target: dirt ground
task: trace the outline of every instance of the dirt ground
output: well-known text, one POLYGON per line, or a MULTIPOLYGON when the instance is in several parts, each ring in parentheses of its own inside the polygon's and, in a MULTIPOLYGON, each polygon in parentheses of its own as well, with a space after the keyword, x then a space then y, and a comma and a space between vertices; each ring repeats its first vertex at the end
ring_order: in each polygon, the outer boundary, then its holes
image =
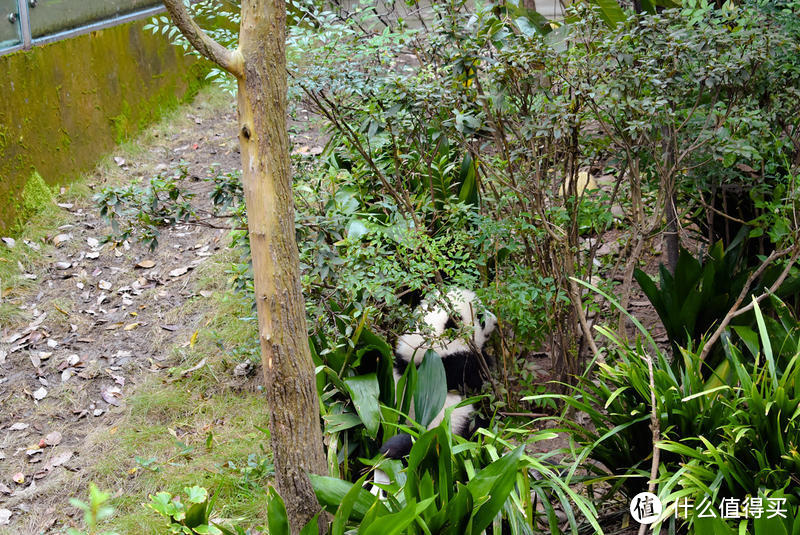
MULTIPOLYGON (((25 276, 35 280, 35 289, 4 298, 22 311, 23 322, 0 326, 0 510, 12 512, 5 527, 0 517, 0 533, 29 534, 48 532, 68 512, 67 501, 86 467, 104 455, 113 455, 92 437, 112 430, 126 411, 126 399, 148 375, 163 373, 170 364, 171 348, 189 343, 200 316, 179 317, 174 312, 190 300, 208 297, 195 292, 192 271, 218 254, 226 242, 227 231, 199 226, 179 225, 163 229, 159 246, 153 253, 140 243, 101 244, 109 229, 90 198, 59 205, 69 213, 69 221, 49 238, 54 250, 41 270, 25 276)), ((98 167, 87 183, 95 192, 107 184, 125 183, 163 173, 171 174, 180 162, 186 162, 190 171, 186 186, 197 194, 195 203, 209 209, 208 184, 198 179, 210 175, 211 164, 219 164, 223 173, 240 168, 234 107, 200 97, 183 116, 148 131, 130 156, 116 156, 98 167)), ((16 242, 15 247, 40 248, 46 244, 16 242)))

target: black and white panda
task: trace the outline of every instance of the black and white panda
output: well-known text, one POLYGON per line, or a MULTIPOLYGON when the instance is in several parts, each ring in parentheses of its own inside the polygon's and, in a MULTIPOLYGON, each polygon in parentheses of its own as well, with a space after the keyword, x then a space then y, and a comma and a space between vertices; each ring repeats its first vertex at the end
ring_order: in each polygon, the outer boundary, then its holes
MULTIPOLYGON (((427 350, 434 350, 441 358, 446 373, 448 393, 443 408, 430 424, 429 429, 441 424, 445 409, 460 403, 468 391, 479 391, 486 379, 478 354, 483 352, 483 348, 496 326, 497 321, 495 315, 484 308, 473 291, 461 288, 449 291, 440 302, 423 302, 419 307, 426 330, 418 332, 405 333, 398 338, 395 348, 394 373, 396 383, 412 361, 419 367, 427 350), (446 333, 454 331, 463 333, 463 337, 448 337, 446 333)), ((470 419, 474 411, 472 404, 455 409, 451 416, 451 428, 453 432, 462 436, 468 436, 470 419)), ((484 354, 484 363, 489 361, 484 354)))
MULTIPOLYGON (((446 373, 448 391, 443 408, 427 427, 431 429, 441 424, 446 409, 462 402, 468 391, 477 392, 487 379, 479 359, 482 353, 486 363, 490 361, 483 352, 484 346, 497 325, 497 317, 484 308, 473 291, 457 287, 435 302, 423 302, 419 307, 425 329, 418 332, 405 333, 398 338, 395 348, 394 375, 396 384, 411 363, 419 367, 427 350, 434 350, 441 358, 446 373), (463 335, 452 337, 453 330, 463 335)), ((468 438, 474 430, 473 421, 475 406, 468 404, 451 411, 450 426, 453 433, 468 438)), ((411 436, 401 433, 387 440, 380 448, 379 453, 390 459, 401 459, 408 455, 413 444, 411 436)), ((375 470, 374 483, 388 483, 388 477, 381 470, 375 470)), ((378 488, 373 486, 372 492, 377 494, 378 488)), ((413 406, 410 416, 413 418, 413 406)))

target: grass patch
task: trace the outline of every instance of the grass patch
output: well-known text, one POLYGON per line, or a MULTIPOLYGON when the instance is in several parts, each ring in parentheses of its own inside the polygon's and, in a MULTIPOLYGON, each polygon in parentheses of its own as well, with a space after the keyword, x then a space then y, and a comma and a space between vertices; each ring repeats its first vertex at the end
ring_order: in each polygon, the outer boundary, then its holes
POLYGON ((215 392, 213 396, 205 395, 204 390, 207 377, 192 378, 171 383, 154 380, 129 401, 129 415, 105 437, 114 453, 95 465, 93 480, 101 487, 116 492, 113 504, 118 512, 107 525, 122 534, 163 533, 164 521, 141 506, 149 500, 148 496, 162 490, 174 494, 183 493, 183 488, 195 485, 204 486, 216 495, 215 516, 240 522, 246 517, 250 523, 265 520, 265 489, 272 472, 271 456, 267 452, 267 436, 260 429, 267 424, 263 396, 250 392, 215 392))
MULTIPOLYGON (((14 238, 16 242, 13 247, 9 247, 4 243, 0 243, 0 324, 7 325, 14 324, 24 316, 17 306, 25 295, 39 284, 38 274, 42 267, 49 263, 53 247, 48 241, 58 232, 58 227, 69 221, 70 215, 56 205, 52 196, 40 197, 35 214, 24 224, 20 226, 14 238), (28 278, 25 274, 37 276, 28 278)), ((48 195, 52 194, 48 189, 48 195)))
POLYGON ((256 386, 261 380, 256 377, 235 381, 230 371, 242 360, 240 348, 251 346, 257 339, 256 323, 247 319, 254 314, 248 303, 226 289, 224 273, 234 252, 225 252, 196 272, 196 291, 213 290, 211 297, 196 297, 175 311, 175 320, 203 313, 194 345, 172 349, 177 366, 165 370, 138 387, 135 395, 128 399, 128 413, 115 427, 92 440, 102 443, 96 448, 109 453, 91 468, 90 478, 101 488, 113 492, 116 513, 105 527, 121 534, 164 533, 164 520, 143 506, 152 494, 161 491, 184 495, 183 488, 197 485, 205 487, 217 497, 213 515, 249 528, 266 522, 266 488, 273 471, 265 430, 268 423, 264 396, 256 386), (180 374, 204 359, 206 363, 186 378, 180 374))

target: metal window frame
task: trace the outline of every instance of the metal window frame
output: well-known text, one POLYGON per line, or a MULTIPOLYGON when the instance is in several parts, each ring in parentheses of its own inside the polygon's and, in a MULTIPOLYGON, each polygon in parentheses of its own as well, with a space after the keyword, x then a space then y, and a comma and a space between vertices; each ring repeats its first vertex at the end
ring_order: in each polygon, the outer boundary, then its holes
POLYGON ((22 42, 16 45, 0 49, 0 56, 23 50, 29 50, 34 46, 42 45, 92 32, 156 15, 166 10, 163 5, 147 8, 120 16, 99 21, 34 39, 31 36, 29 7, 28 0, 17 0, 19 20, 22 42))

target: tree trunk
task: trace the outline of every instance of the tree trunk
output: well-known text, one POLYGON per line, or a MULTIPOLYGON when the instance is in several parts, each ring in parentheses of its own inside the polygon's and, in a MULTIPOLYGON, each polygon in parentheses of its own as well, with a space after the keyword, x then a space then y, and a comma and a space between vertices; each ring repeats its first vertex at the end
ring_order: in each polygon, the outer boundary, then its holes
POLYGON ((662 142, 663 162, 661 171, 660 184, 662 191, 664 206, 664 213, 666 221, 666 227, 663 234, 668 270, 674 275, 679 255, 679 245, 678 220, 676 208, 675 149, 675 132, 672 128, 664 126, 662 130, 662 142))
POLYGON ((242 18, 240 32, 240 49, 244 62, 244 76, 240 78, 238 96, 243 182, 246 201, 264 374, 270 417, 271 443, 274 457, 277 488, 284 500, 293 530, 297 530, 320 510, 308 477, 307 472, 326 474, 326 469, 313 364, 308 341, 304 301, 301 290, 298 251, 295 239, 295 224, 288 141, 286 104, 287 86, 285 51, 285 0, 252 0, 242 2, 242 18))
MULTIPOLYGON (((327 474, 326 469, 313 364, 308 343, 304 301, 301 290, 299 271, 299 256, 295 239, 294 210, 286 119, 287 83, 285 49, 285 0, 243 0, 238 51, 221 48, 196 26, 187 13, 182 0, 163 0, 177 25, 199 51, 238 77, 239 136, 243 169, 243 183, 247 211, 262 358, 277 489, 285 502, 292 533, 296 533, 320 510, 307 473, 327 474)), ((325 522, 320 520, 320 533, 325 522)))

